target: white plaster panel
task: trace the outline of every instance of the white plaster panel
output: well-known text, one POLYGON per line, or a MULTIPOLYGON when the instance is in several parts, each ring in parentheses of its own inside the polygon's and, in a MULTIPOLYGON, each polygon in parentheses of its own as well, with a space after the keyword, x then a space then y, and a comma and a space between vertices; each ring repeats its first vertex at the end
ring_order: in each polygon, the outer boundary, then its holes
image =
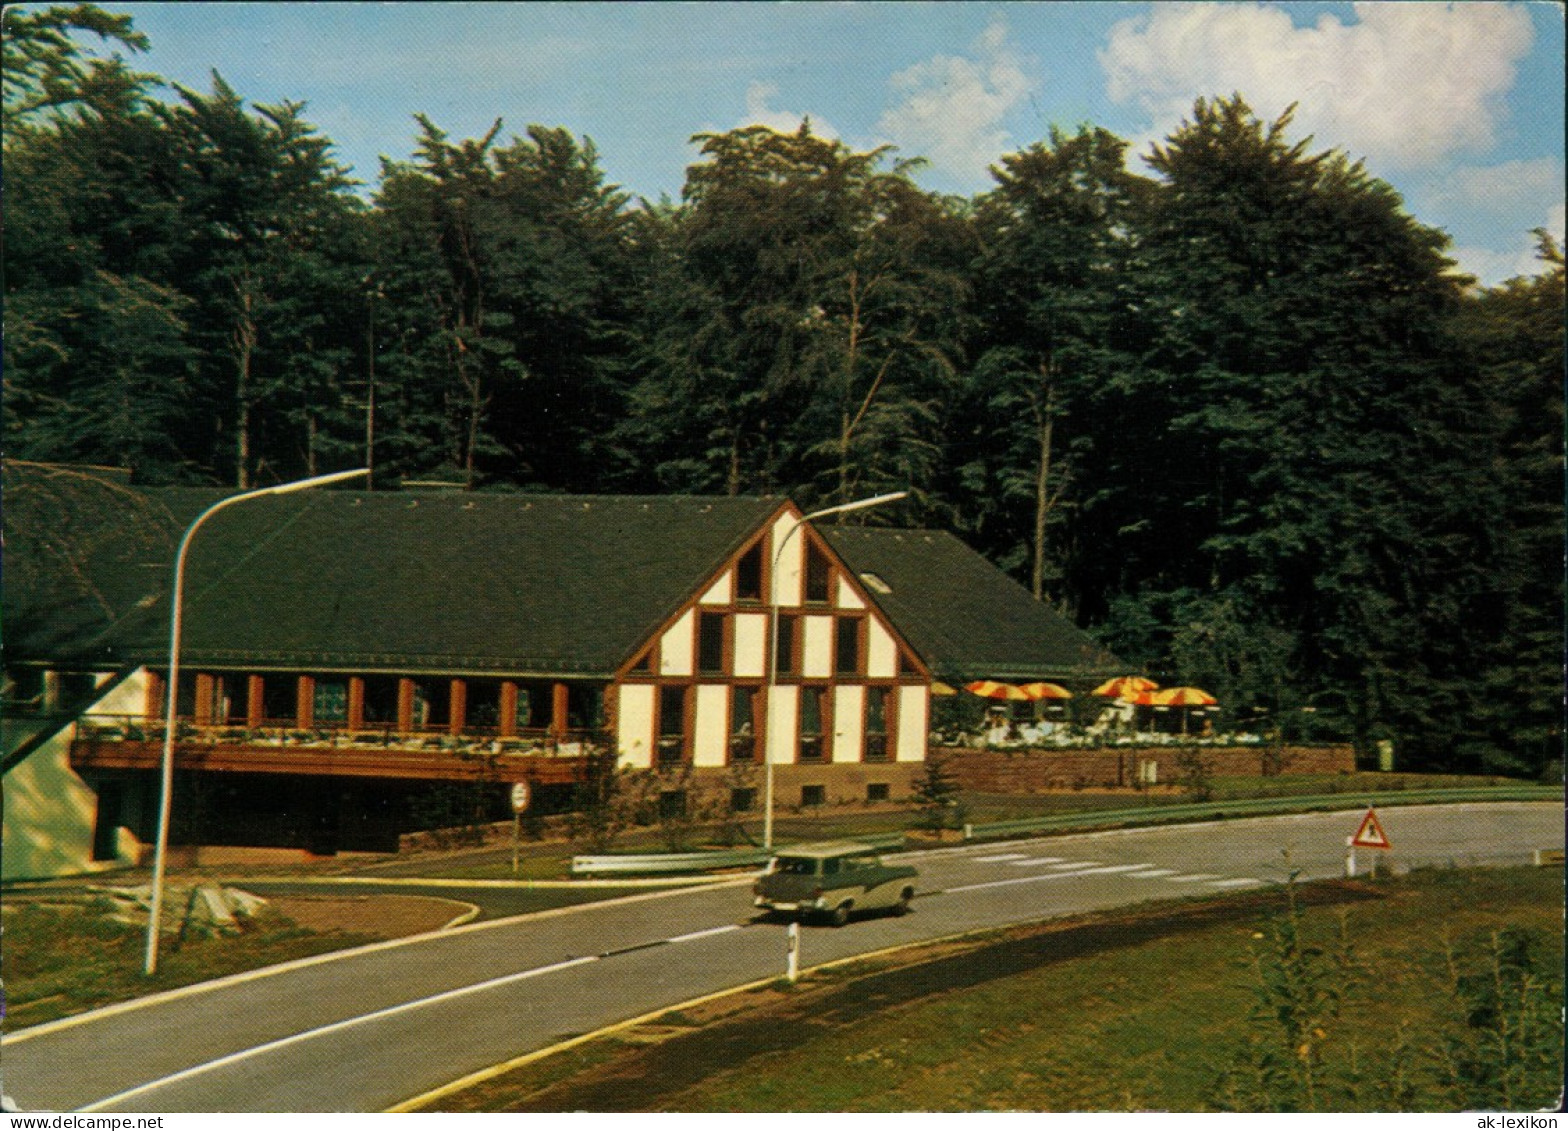
POLYGON ((803 625, 802 660, 802 674, 808 678, 825 678, 832 675, 834 618, 830 616, 806 616, 801 618, 803 625))
POLYGON ((768 745, 770 749, 769 760, 776 765, 792 763, 796 760, 799 697, 797 685, 782 685, 772 688, 768 701, 768 745))
POLYGON ((699 766, 721 766, 725 764, 728 739, 729 690, 727 685, 698 685, 696 689, 696 715, 693 754, 693 764, 699 766))
POLYGON ((618 752, 618 766, 631 768, 649 768, 652 764, 655 688, 652 684, 622 684, 617 690, 618 701, 616 713, 618 752))
POLYGON ((848 580, 841 575, 838 579, 836 604, 838 608, 859 609, 866 608, 865 604, 848 580))
POLYGON ((782 607, 794 607, 801 605, 802 577, 802 546, 805 535, 799 532, 789 536, 798 524, 793 516, 786 514, 779 518, 773 529, 772 552, 779 556, 773 576, 774 600, 782 607), (788 542, 783 541, 788 535, 788 542))
POLYGON ((861 761, 864 727, 865 689, 863 685, 839 685, 834 690, 834 704, 833 719, 834 735, 831 760, 836 763, 861 761))
POLYGON ((769 619, 767 614, 736 614, 733 619, 733 653, 734 675, 743 678, 762 678, 766 673, 766 642, 769 619))
POLYGON ((925 686, 907 685, 899 688, 897 728, 898 732, 896 760, 902 762, 925 761, 928 732, 928 690, 925 686))
POLYGON ((867 674, 873 678, 891 678, 896 674, 897 662, 897 650, 893 637, 883 625, 879 618, 874 615, 867 619, 868 630, 867 663, 867 674))
POLYGON ((660 674, 683 676, 693 674, 695 618, 693 610, 688 609, 674 623, 661 639, 660 658, 660 674))
POLYGON ((733 585, 733 570, 726 570, 700 598, 700 604, 728 604, 732 601, 733 585))

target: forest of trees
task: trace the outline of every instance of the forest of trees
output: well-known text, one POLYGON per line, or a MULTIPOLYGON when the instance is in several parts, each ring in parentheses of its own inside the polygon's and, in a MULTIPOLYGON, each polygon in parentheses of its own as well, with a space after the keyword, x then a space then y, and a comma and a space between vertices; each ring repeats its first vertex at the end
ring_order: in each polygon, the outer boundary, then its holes
POLYGON ((207 92, 169 86, 124 61, 146 45, 129 20, 88 5, 4 14, 4 444, 8 459, 128 467, 139 482, 255 485, 367 464, 376 490, 411 480, 459 482, 470 490, 784 494, 806 507, 904 488, 912 500, 875 520, 950 528, 1140 668, 1216 692, 1234 720, 1277 727, 1290 737, 1396 741, 1403 765, 1539 775, 1561 756, 1563 483, 1563 254, 1541 231, 1542 273, 1478 289, 1445 256, 1449 237, 1409 216, 1397 192, 1346 156, 1292 136, 1290 115, 1262 121, 1238 94, 1203 100, 1135 173, 1124 140, 1094 126, 1058 131, 998 161, 991 191, 963 199, 920 189, 914 159, 758 125, 702 136, 680 200, 651 202, 606 182, 593 142, 547 125, 459 140, 414 114, 415 156, 383 165, 376 185, 356 185, 299 104, 251 105, 216 74, 207 92))

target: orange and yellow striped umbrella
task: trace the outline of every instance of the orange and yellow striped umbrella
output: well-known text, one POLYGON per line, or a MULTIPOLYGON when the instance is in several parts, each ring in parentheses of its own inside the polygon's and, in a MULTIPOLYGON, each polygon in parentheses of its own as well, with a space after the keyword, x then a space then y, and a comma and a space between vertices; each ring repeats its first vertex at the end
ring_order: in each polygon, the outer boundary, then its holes
POLYGON ((965 685, 965 690, 980 697, 999 700, 1028 701, 1032 698, 1021 688, 1015 685, 989 680, 980 680, 965 685))
POLYGON ((1154 681, 1141 676, 1122 676, 1107 681, 1094 690, 1093 695, 1114 698, 1130 699, 1141 693, 1155 691, 1159 685, 1154 681))
POLYGON ((1019 689, 1025 693, 1031 700, 1064 700, 1072 698, 1072 693, 1065 688, 1057 684, 1048 682, 1032 682, 1021 685, 1019 689))
POLYGON ((1205 691, 1192 687, 1180 687, 1151 692, 1148 697, 1152 704, 1165 706, 1208 706, 1217 704, 1217 699, 1205 691))

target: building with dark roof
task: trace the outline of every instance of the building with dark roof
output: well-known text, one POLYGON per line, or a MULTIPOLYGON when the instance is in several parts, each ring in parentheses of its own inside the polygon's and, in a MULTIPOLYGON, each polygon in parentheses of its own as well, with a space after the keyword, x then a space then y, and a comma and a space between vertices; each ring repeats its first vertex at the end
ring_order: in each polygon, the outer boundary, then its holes
MULTIPOLYGON (((621 768, 723 781, 733 808, 755 803, 754 774, 769 742, 784 804, 907 796, 926 756, 932 680, 1100 678, 1115 660, 949 534, 921 531, 797 528, 801 512, 790 501, 764 498, 620 497, 328 490, 252 500, 214 515, 192 543, 186 580, 177 710, 176 843, 388 850, 411 828, 441 819, 432 800, 459 790, 488 816, 504 816, 509 784, 527 781, 544 809, 565 809, 601 750, 621 768)), ((152 836, 166 692, 171 563, 180 534, 222 491, 132 488, 122 482, 48 478, 7 482, 5 856, 7 879, 107 867, 135 858, 152 836)))

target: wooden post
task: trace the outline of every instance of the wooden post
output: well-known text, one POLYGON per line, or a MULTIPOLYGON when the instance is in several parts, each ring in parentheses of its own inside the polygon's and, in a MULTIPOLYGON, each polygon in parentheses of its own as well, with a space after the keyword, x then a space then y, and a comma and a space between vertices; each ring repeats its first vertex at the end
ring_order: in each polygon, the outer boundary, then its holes
POLYGON ((246 720, 246 726, 251 729, 260 729, 265 723, 265 681, 263 676, 253 674, 248 676, 246 720))
POLYGON ((297 678, 296 726, 301 730, 310 729, 314 723, 314 699, 315 681, 312 676, 302 675, 297 678))
POLYGON ((164 702, 166 694, 166 679, 159 673, 148 669, 144 700, 144 721, 149 725, 162 721, 164 702))
POLYGON ((364 713, 365 681, 363 677, 350 677, 348 683, 347 716, 347 725, 351 732, 363 729, 364 723, 364 713))
POLYGON ((558 741, 564 738, 568 729, 568 684, 558 682, 553 685, 551 729, 552 736, 558 741))
POLYGON ((413 732, 413 719, 415 695, 415 689, 414 680, 407 678, 401 678, 398 685, 397 728, 400 733, 407 734, 413 732))
POLYGON ((198 726, 210 726, 213 722, 213 704, 215 688, 214 677, 207 673, 196 673, 194 682, 193 723, 198 726))
POLYGON ((516 681, 502 681, 499 694, 498 723, 500 737, 511 737, 516 735, 516 719, 518 699, 518 687, 516 681))
POLYGON ((450 680, 448 733, 453 736, 460 735, 464 729, 466 718, 466 698, 467 682, 462 679, 450 680))

